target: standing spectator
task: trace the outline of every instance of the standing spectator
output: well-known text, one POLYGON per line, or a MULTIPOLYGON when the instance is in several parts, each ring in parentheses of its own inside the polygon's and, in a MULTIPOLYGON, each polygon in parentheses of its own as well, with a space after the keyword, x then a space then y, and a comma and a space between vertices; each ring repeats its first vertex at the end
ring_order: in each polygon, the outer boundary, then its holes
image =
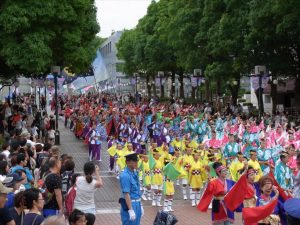
POLYGON ((45 96, 41 96, 41 106, 42 110, 45 110, 46 104, 46 100, 45 96))
POLYGON ((3 225, 15 225, 15 223, 9 212, 7 208, 4 207, 5 204, 7 200, 7 194, 13 191, 13 189, 11 188, 6 188, 0 181, 0 224, 3 225))
POLYGON ((74 208, 82 211, 85 213, 90 213, 95 214, 95 205, 94 194, 97 188, 99 188, 103 186, 103 182, 100 176, 100 170, 98 166, 95 166, 93 162, 86 162, 83 169, 85 175, 83 176, 78 177, 77 180, 76 184, 77 190, 75 199, 74 204, 74 208), (97 179, 93 179, 92 175, 95 174, 96 178, 97 179))
POLYGON ((24 217, 25 217, 25 213, 24 211, 26 207, 25 208, 24 197, 24 191, 17 193, 14 198, 14 207, 10 208, 9 211, 10 215, 13 219, 14 220, 16 225, 23 225, 24 217))
POLYGON ((4 154, 6 158, 7 161, 10 155, 10 145, 8 143, 4 143, 2 146, 2 150, 1 154, 4 154))
POLYGON ((41 225, 44 220, 44 218, 41 212, 41 211, 43 208, 44 204, 44 200, 42 195, 38 189, 33 188, 24 191, 24 196, 25 204, 27 208, 29 211, 25 216, 24 218, 23 225, 41 225))
POLYGON ((31 188, 31 184, 34 184, 34 180, 33 176, 31 172, 28 168, 25 168, 29 159, 28 157, 25 157, 25 154, 21 153, 17 155, 17 165, 11 168, 11 172, 14 173, 19 170, 21 170, 25 171, 27 179, 27 183, 24 184, 25 188, 27 189, 31 188))
POLYGON ((63 202, 61 188, 62 185, 60 173, 61 165, 61 161, 55 157, 51 157, 49 160, 49 174, 46 175, 45 180, 45 185, 47 190, 51 195, 52 196, 49 201, 45 204, 43 212, 44 216, 47 217, 53 215, 58 215, 59 213, 63 213, 63 202))

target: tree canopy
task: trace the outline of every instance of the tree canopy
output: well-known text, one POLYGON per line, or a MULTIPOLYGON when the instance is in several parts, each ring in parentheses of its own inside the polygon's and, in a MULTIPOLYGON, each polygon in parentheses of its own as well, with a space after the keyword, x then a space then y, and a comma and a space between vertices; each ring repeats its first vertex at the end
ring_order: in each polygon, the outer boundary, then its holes
POLYGON ((96 19, 96 9, 94 5, 94 0, 57 0, 40 1, 30 0, 26 1, 20 0, 2 0, 0 3, 0 59, 1 63, 0 72, 3 75, 10 75, 11 73, 7 74, 7 67, 14 73, 33 74, 49 72, 51 66, 56 65, 63 67, 69 67, 73 72, 78 73, 86 72, 95 56, 97 47, 99 46, 99 40, 96 36, 100 29, 96 19))
POLYGON ((245 1, 233 0, 162 0, 158 1, 152 1, 145 16, 139 22, 136 28, 125 32, 118 45, 119 57, 125 61, 125 68, 131 68, 125 72, 130 75, 139 70, 149 71, 154 75, 159 71, 182 71, 190 74, 195 68, 201 68, 212 86, 216 86, 216 92, 227 89, 231 91, 232 96, 236 98, 241 75, 248 74, 253 70, 254 66, 264 64, 274 75, 287 76, 292 76, 299 80, 299 47, 300 25, 299 21, 300 1, 294 0, 287 1, 281 0, 249 0, 245 1), (231 81, 238 81, 237 85, 231 81))

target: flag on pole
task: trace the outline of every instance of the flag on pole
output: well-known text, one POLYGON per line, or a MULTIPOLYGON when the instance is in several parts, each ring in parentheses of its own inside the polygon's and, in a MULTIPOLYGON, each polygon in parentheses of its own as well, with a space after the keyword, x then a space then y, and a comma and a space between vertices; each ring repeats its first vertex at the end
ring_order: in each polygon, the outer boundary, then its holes
POLYGON ((177 180, 178 176, 179 177, 181 173, 177 170, 171 162, 169 162, 163 169, 164 174, 171 180, 173 181, 177 180))
POLYGON ((156 164, 156 162, 154 158, 152 153, 149 151, 149 166, 151 170, 153 169, 156 164))
POLYGON ((113 145, 106 151, 110 154, 109 155, 113 157, 115 155, 117 150, 115 145, 113 145))

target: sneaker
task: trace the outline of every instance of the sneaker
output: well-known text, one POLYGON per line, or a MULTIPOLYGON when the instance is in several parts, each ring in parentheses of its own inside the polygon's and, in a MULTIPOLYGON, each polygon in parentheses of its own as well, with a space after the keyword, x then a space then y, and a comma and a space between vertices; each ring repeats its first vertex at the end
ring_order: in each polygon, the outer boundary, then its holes
POLYGON ((177 186, 179 186, 180 185, 179 180, 177 180, 176 185, 177 186))
POLYGON ((116 177, 119 181, 119 176, 118 175, 116 177))
POLYGON ((196 205, 195 201, 192 201, 192 207, 195 207, 196 205))
POLYGON ((160 202, 157 202, 156 206, 161 207, 162 206, 160 202))
POLYGON ((152 197, 148 197, 148 200, 151 201, 152 201, 152 197))
POLYGON ((166 207, 164 207, 163 210, 165 212, 169 212, 168 208, 166 207))
POLYGON ((145 195, 142 195, 142 199, 145 201, 147 201, 148 200, 145 195))
POLYGON ((185 200, 187 200, 187 196, 185 194, 183 198, 185 200))
POLYGON ((156 206, 156 201, 152 201, 152 206, 156 206))

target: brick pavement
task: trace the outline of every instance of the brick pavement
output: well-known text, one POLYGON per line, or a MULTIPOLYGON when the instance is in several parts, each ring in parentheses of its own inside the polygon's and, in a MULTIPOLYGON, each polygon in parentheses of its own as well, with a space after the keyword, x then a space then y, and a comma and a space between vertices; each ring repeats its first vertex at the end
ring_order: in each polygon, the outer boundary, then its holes
MULTIPOLYGON (((95 195, 95 199, 97 211, 97 216, 96 225, 117 225, 121 224, 120 220, 118 199, 120 195, 119 182, 109 170, 109 156, 106 151, 107 147, 105 142, 102 147, 103 151, 101 152, 102 162, 96 162, 100 167, 102 176, 104 183, 104 187, 96 191, 95 195)), ((181 200, 182 198, 181 191, 176 187, 176 194, 174 197, 174 213, 179 221, 177 225, 202 225, 211 224, 211 215, 209 210, 207 213, 200 213, 197 209, 190 206, 190 201, 181 200)), ((84 163, 88 160, 88 156, 87 147, 82 140, 76 139, 72 132, 68 129, 64 128, 62 121, 60 121, 61 146, 62 153, 66 153, 73 156, 76 165, 75 172, 82 172, 84 163)), ((157 207, 150 207, 151 202, 144 202, 145 215, 142 219, 141 225, 152 225, 157 211, 161 208, 157 207)), ((241 214, 237 214, 236 224, 241 225, 241 214)))

